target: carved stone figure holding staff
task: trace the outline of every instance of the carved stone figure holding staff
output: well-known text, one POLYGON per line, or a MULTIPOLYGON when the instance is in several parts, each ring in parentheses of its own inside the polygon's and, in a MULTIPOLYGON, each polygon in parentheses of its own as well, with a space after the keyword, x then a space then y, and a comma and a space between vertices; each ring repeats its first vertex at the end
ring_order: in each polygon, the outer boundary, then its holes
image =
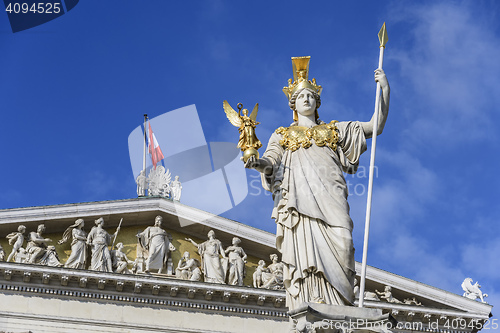
POLYGON ((87 242, 92 248, 91 263, 89 268, 90 270, 108 272, 113 272, 112 265, 112 260, 110 252, 108 248, 112 241, 112 238, 118 234, 120 227, 118 227, 113 235, 111 235, 103 228, 104 224, 104 219, 101 217, 95 221, 96 226, 94 226, 88 235, 87 242))
MULTIPOLYGON (((355 275, 354 252, 352 237, 353 223, 349 215, 348 189, 342 172, 355 173, 358 166, 360 156, 366 149, 366 139, 373 136, 373 119, 369 122, 350 121, 325 123, 319 119, 318 109, 321 104, 320 96, 322 87, 308 79, 309 63, 310 57, 292 58, 294 80, 289 80, 289 85, 283 89, 293 112, 293 123, 288 127, 281 127, 272 134, 265 152, 261 158, 250 157, 244 166, 248 168, 253 168, 261 172, 263 188, 273 193, 274 205, 272 216, 277 222, 276 248, 281 252, 284 265, 283 278, 287 294, 287 305, 291 311, 304 302, 313 302, 331 304, 352 305, 354 301, 353 284, 355 275)), ((375 73, 375 81, 380 83, 382 94, 380 101, 381 114, 378 118, 378 135, 382 132, 387 117, 389 106, 389 85, 383 70, 377 69, 375 73)))

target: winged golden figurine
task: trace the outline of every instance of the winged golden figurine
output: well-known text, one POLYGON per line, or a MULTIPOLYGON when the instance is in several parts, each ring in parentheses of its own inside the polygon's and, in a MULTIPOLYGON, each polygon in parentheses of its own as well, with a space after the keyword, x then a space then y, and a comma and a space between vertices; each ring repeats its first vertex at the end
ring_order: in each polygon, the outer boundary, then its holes
POLYGON ((258 110, 258 102, 255 106, 249 117, 247 109, 242 109, 243 105, 240 103, 237 104, 238 112, 233 109, 226 100, 223 101, 223 107, 227 117, 233 126, 238 127, 240 136, 237 147, 243 151, 243 157, 244 163, 252 155, 259 159, 259 154, 257 150, 262 147, 262 143, 258 139, 255 134, 255 127, 260 123, 256 121, 258 110))

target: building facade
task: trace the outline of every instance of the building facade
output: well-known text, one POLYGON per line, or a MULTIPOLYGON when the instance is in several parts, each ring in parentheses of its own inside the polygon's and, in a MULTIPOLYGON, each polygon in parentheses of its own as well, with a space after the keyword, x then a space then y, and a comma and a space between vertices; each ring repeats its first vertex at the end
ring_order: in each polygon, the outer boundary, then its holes
MULTIPOLYGON (((253 278, 258 275, 259 261, 263 260, 268 267, 271 255, 277 254, 274 235, 164 198, 147 197, 134 199, 0 210, 0 243, 5 251, 4 261, 16 245, 10 244, 6 236, 17 231, 20 225, 26 226, 25 237, 36 230, 40 224, 44 224, 47 238, 51 239, 60 262, 64 265, 71 253, 70 242, 58 244, 65 230, 79 218, 85 221, 84 231, 88 232, 97 220, 102 217, 105 229, 111 236, 122 225, 112 244, 122 243, 127 260, 125 273, 109 272, 53 266, 22 262, 0 262, 0 332, 254 332, 288 332, 294 327, 285 304, 285 291, 275 286, 269 289, 255 287, 253 278), (237 236, 246 255, 245 274, 241 284, 213 283, 176 277, 175 271, 186 252, 203 265, 199 250, 194 244, 203 244, 212 229, 224 250, 229 248, 237 236), (145 273, 137 235, 154 224, 157 215, 163 218, 162 228, 168 232, 172 248, 169 252, 164 271, 145 273)), ((394 319, 389 330, 396 332, 475 332, 492 323, 490 305, 442 290, 369 266, 366 279, 365 307, 380 310, 394 319)), ((317 332, 333 330, 335 321, 331 320, 316 328, 317 332)), ((360 266, 357 262, 356 269, 359 276, 360 266)), ((348 332, 349 327, 337 327, 348 332)))

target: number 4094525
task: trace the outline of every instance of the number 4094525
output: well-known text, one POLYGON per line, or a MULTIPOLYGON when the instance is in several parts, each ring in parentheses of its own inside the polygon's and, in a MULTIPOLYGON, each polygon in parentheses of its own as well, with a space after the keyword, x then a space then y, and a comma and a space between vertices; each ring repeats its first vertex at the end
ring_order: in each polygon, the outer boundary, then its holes
POLYGON ((35 3, 31 4, 25 3, 8 3, 6 10, 7 12, 16 14, 21 13, 26 14, 24 13, 43 14, 57 14, 61 12, 61 8, 60 3, 51 3, 49 2, 45 3, 39 2, 41 3, 35 3))

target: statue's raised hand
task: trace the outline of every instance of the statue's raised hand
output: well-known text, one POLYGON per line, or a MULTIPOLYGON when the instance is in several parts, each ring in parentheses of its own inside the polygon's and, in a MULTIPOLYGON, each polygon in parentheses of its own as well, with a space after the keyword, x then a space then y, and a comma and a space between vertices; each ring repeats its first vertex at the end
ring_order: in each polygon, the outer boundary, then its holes
POLYGON ((375 72, 374 77, 375 77, 375 81, 380 83, 382 89, 383 89, 389 86, 387 78, 383 69, 382 69, 379 68, 374 71, 375 72))

